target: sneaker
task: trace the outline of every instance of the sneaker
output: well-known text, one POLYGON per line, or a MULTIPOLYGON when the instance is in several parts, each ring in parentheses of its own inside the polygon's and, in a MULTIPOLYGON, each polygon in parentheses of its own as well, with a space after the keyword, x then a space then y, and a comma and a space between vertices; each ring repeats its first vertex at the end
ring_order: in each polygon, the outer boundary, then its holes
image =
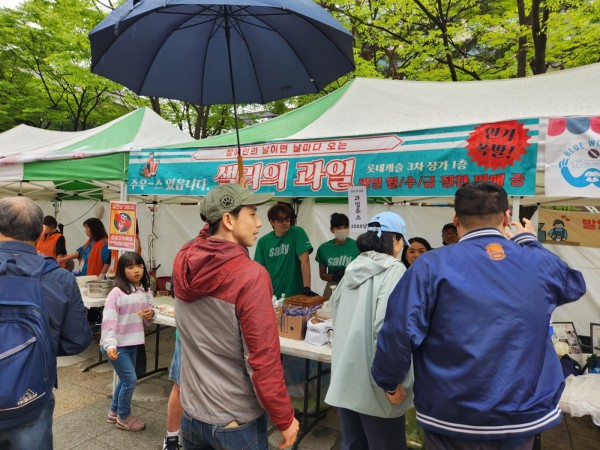
POLYGON ((145 423, 131 414, 124 419, 117 418, 116 425, 117 428, 128 431, 142 431, 145 427, 145 423))
POLYGON ((109 423, 113 424, 117 422, 118 414, 116 411, 109 410, 107 417, 107 423, 109 423))
POLYGON ((170 436, 172 437, 167 436, 164 440, 163 446, 163 450, 178 450, 182 448, 181 444, 179 442, 179 436, 170 436))

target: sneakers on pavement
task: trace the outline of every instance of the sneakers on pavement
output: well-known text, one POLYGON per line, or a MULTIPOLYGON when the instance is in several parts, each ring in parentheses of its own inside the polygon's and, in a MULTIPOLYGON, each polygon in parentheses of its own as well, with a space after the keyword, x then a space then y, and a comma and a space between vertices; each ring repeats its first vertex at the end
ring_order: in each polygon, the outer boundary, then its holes
POLYGON ((113 411, 109 410, 107 417, 107 423, 109 423, 113 424, 117 422, 118 414, 116 411, 113 411))
POLYGON ((145 427, 145 423, 132 415, 130 415, 124 419, 117 418, 116 425, 117 428, 128 431, 142 431, 145 427))
POLYGON ((163 446, 163 450, 178 450, 182 448, 182 447, 179 442, 179 436, 170 436, 172 437, 167 436, 164 440, 163 446))

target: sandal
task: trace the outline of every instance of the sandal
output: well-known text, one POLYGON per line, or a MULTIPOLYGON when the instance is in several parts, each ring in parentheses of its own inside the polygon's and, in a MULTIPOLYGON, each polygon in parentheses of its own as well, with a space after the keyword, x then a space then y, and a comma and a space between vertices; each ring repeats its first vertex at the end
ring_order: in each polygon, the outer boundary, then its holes
POLYGON ((132 415, 130 415, 124 419, 117 418, 116 427, 123 430, 132 431, 142 431, 145 427, 145 423, 132 415))
POLYGON ((115 411, 109 410, 107 417, 107 423, 111 423, 112 424, 116 423, 118 418, 118 414, 117 411, 115 411))

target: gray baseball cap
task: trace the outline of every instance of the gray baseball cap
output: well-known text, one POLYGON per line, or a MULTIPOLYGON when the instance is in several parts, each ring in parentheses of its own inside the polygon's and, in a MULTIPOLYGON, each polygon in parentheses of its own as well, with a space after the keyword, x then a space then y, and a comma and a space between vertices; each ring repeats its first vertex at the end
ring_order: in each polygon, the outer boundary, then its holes
POLYGON ((200 214, 202 219, 208 223, 212 224, 220 220, 225 213, 229 213, 240 206, 259 205, 269 201, 273 196, 273 194, 256 194, 238 184, 231 183, 217 186, 209 191, 200 204, 200 214))

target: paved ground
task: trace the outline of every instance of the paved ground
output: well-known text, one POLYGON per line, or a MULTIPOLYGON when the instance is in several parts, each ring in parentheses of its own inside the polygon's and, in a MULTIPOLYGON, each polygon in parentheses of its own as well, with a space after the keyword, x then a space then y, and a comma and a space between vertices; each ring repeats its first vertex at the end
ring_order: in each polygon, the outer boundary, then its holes
MULTIPOLYGON (((103 364, 85 373, 80 371, 97 358, 98 344, 96 339, 80 356, 59 358, 59 389, 55 391, 56 403, 54 418, 54 449, 59 450, 77 449, 92 450, 147 450, 160 449, 166 429, 167 402, 171 387, 165 372, 139 381, 133 398, 133 413, 146 422, 146 429, 141 432, 135 433, 120 430, 105 421, 110 402, 112 388, 113 372, 109 364, 103 364)), ((583 418, 566 417, 562 425, 542 434, 542 450, 596 450, 600 448, 600 432, 588 416, 583 418)), ((302 441, 299 450, 339 450, 340 426, 336 411, 332 409, 302 441)), ((159 349, 159 366, 168 367, 173 352, 174 340, 174 329, 166 329, 161 334, 159 349)), ((147 339, 148 369, 153 368, 155 351, 154 336, 147 339)), ((279 432, 271 427, 270 434, 270 448, 275 449, 280 438, 279 432)))

